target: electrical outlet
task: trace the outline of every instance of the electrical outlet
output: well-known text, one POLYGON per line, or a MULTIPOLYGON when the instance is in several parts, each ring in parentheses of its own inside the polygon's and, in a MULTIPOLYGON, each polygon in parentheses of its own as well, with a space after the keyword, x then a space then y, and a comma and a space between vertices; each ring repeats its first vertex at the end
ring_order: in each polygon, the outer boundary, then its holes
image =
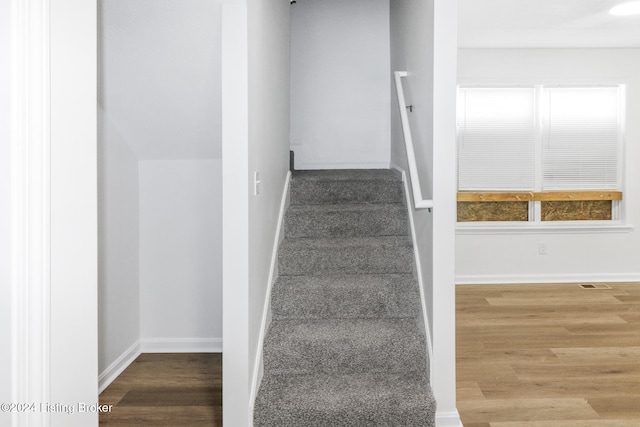
POLYGON ((260 179, 260 175, 258 171, 255 171, 254 174, 254 195, 256 196, 260 194, 260 187, 261 183, 260 179))
POLYGON ((538 243, 538 251, 539 255, 546 255, 547 253, 547 245, 545 242, 542 242, 538 243))

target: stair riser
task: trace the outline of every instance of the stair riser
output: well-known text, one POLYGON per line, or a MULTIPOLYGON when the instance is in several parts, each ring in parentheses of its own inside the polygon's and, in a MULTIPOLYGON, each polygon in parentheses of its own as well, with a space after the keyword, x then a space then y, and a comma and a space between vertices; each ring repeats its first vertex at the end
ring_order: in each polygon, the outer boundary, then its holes
POLYGON ((284 276, 293 275, 368 274, 412 273, 413 252, 411 245, 384 245, 360 247, 344 247, 334 248, 328 247, 316 248, 310 247, 287 251, 279 250, 279 273, 284 276))
POLYGON ((379 332, 375 334, 367 330, 364 335, 358 335, 357 329, 343 336, 333 336, 325 329, 310 333, 306 328, 300 329, 271 330, 266 336, 263 357, 265 372, 276 374, 305 374, 338 373, 342 374, 379 372, 385 373, 415 371, 420 372, 426 370, 425 346, 416 330, 411 334, 392 328, 386 328, 382 324, 379 332))
POLYGON ((376 181, 364 183, 357 181, 294 181, 291 182, 290 193, 291 205, 302 204, 330 204, 353 203, 403 203, 403 190, 401 181, 376 181))
POLYGON ((414 282, 395 287, 379 285, 352 287, 337 287, 301 286, 296 283, 286 283, 276 282, 273 289, 272 300, 272 315, 274 319, 362 318, 402 318, 419 316, 420 310, 420 298, 417 286, 414 282))
POLYGON ((381 209, 369 211, 338 211, 322 212, 296 211, 287 213, 285 220, 285 238, 317 238, 340 237, 364 237, 387 236, 407 236, 408 224, 406 213, 398 208, 393 209, 381 209))

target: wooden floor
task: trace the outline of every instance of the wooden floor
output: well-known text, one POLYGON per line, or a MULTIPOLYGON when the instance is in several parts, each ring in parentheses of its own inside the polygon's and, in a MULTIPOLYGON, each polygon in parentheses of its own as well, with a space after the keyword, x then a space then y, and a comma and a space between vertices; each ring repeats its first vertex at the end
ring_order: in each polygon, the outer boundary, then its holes
POLYGON ((577 284, 529 285, 458 286, 456 290, 457 300, 457 375, 458 409, 465 427, 587 427, 640 426, 640 283, 608 284, 614 289, 580 289, 577 284))
POLYGON ((168 427, 188 426, 201 427, 222 426, 222 355, 218 353, 209 353, 187 354, 141 354, 100 396, 100 404, 113 405, 111 412, 100 414, 100 426, 135 427, 139 426, 168 427))

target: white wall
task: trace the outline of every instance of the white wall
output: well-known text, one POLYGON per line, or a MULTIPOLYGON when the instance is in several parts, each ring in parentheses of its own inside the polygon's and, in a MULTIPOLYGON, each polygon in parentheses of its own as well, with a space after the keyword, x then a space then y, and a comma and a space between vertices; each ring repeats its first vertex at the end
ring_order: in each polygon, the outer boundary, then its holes
POLYGON ((103 79, 103 104, 113 121, 125 136, 139 159, 168 159, 221 158, 221 133, 220 38, 221 0, 102 0, 101 22, 104 35, 101 45, 104 70, 103 79))
MULTIPOLYGON (((457 11, 456 3, 449 0, 391 0, 391 71, 408 71, 408 77, 403 80, 407 103, 415 107, 409 117, 424 199, 432 198, 434 203, 433 214, 423 210, 413 210, 417 244, 420 255, 432 347, 431 362, 432 373, 431 382, 438 405, 435 422, 440 426, 462 426, 456 407, 455 358, 455 165, 456 30, 457 11)), ((408 172, 403 136, 397 105, 391 111, 391 163, 408 172)), ((395 103, 395 86, 392 82, 395 103)))
POLYGON ((102 373, 139 341, 140 334, 140 292, 138 272, 139 258, 138 160, 123 137, 110 120, 101 107, 98 107, 98 152, 99 266, 99 372, 102 373))
MULTIPOLYGON (((259 171, 262 183, 259 196, 249 196, 249 352, 251 362, 255 361, 258 349, 262 344, 258 341, 267 293, 276 230, 284 184, 289 168, 289 147, 290 101, 289 91, 290 73, 290 27, 289 0, 256 0, 249 3, 249 145, 248 158, 249 172, 259 171)), ((249 372, 250 377, 256 374, 252 363, 249 372)))
MULTIPOLYGON (((9 145, 10 135, 9 131, 10 115, 10 68, 3 65, 0 69, 0 342, 11 343, 11 312, 10 259, 10 190, 9 186, 10 178, 10 156, 9 145)), ((3 345, 0 349, 0 402, 9 402, 11 398, 11 345, 3 345)), ((10 47, 10 13, 9 2, 0 2, 0 63, 9 65, 10 47)), ((0 412, 0 424, 9 425, 9 413, 0 412)))
POLYGON ((100 148, 101 186, 100 217, 101 221, 100 286, 100 373, 107 381, 141 351, 220 351, 222 338, 221 253, 221 119, 221 0, 142 0, 134 2, 123 0, 99 0, 99 103, 101 110, 100 148))
MULTIPOLYGON (((391 72, 400 71, 408 71, 408 77, 403 79, 404 91, 406 103, 414 106, 414 112, 409 114, 410 123, 423 194, 423 198, 431 200, 433 193, 432 185, 433 177, 433 27, 427 23, 433 23, 433 2, 420 0, 404 1, 391 0, 391 72)), ((433 244, 433 226, 431 213, 423 209, 417 210, 412 207, 416 229, 417 246, 421 257, 420 262, 422 266, 424 293, 428 302, 428 320, 430 337, 433 333, 433 298, 432 250, 433 244)), ((390 83, 394 102, 391 109, 391 163, 406 172, 408 181, 410 180, 402 127, 397 100, 395 84, 392 79, 390 83)))
POLYGON ((349 168, 389 168, 389 108, 390 104, 389 75, 389 0, 299 0, 291 10, 291 142, 295 155, 296 169, 349 168))
MULTIPOLYGON (((456 261, 458 283, 487 282, 530 282, 600 280, 640 280, 640 231, 635 229, 629 232, 577 233, 465 234, 458 232, 456 261), (537 255, 538 242, 547 243, 548 255, 537 255)), ((464 83, 578 84, 621 83, 627 84, 626 155, 626 177, 623 202, 629 224, 637 227, 640 222, 640 169, 635 166, 635 159, 640 158, 640 123, 636 119, 640 114, 640 76, 637 72, 640 67, 640 49, 460 49, 459 54, 459 82, 464 83)))
POLYGON ((202 183, 219 183, 221 179, 221 160, 152 160, 139 162, 140 214, 140 332, 143 349, 158 350, 155 346, 180 351, 182 343, 194 349, 210 349, 214 342, 220 347, 222 336, 222 313, 219 305, 222 298, 221 241, 222 228, 221 187, 202 183))
POLYGON ((224 424, 240 427, 251 426, 252 384, 258 374, 255 367, 260 345, 259 338, 262 327, 262 320, 270 279, 269 275, 281 198, 288 170, 289 134, 289 58, 290 6, 288 0, 239 0, 226 3, 223 8, 223 186, 223 215, 224 227, 223 242, 224 324, 223 383, 224 424), (259 170, 262 183, 259 195, 253 195, 253 174, 259 170))

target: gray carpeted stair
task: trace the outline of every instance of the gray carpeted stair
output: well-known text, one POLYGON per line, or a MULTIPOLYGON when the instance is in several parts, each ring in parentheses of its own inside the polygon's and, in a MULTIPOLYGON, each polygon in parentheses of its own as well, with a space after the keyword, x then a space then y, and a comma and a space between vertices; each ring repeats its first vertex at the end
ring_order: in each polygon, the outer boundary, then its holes
POLYGON ((271 297, 272 321, 266 336, 263 351, 264 374, 254 407, 254 427, 373 426, 435 426, 435 402, 429 385, 425 339, 418 286, 414 276, 413 249, 408 233, 407 215, 401 178, 397 172, 386 170, 344 171, 303 171, 294 173, 290 187, 291 204, 285 217, 285 237, 278 251, 279 276, 274 285, 271 297))

